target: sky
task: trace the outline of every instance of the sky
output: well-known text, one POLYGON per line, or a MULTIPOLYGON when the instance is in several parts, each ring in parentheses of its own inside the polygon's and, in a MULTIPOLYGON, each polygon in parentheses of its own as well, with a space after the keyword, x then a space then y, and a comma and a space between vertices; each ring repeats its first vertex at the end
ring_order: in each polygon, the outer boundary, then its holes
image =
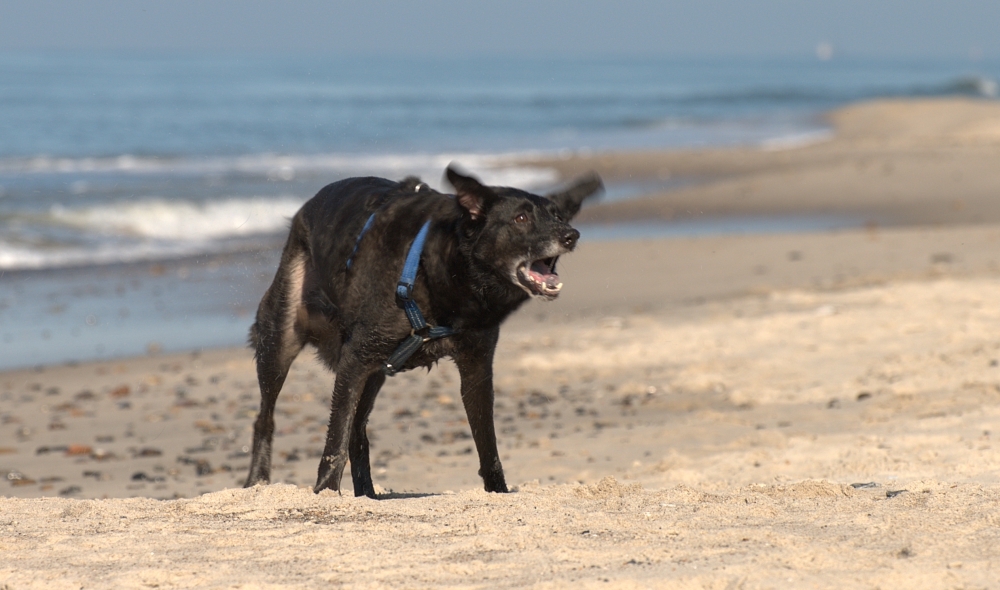
POLYGON ((832 47, 832 56, 978 58, 1000 58, 1000 2, 993 0, 693 0, 684 1, 622 0, 505 0, 486 2, 467 0, 273 0, 0 0, 0 50, 93 50, 214 53, 277 53, 333 55, 609 57, 616 56, 688 57, 693 56, 805 56, 832 47))

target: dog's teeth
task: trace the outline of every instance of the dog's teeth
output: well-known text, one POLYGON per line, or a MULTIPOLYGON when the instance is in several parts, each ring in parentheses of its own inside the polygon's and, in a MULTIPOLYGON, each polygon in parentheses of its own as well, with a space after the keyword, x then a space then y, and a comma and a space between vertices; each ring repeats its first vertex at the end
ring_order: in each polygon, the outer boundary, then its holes
POLYGON ((559 284, 555 285, 553 289, 556 290, 561 290, 563 283, 557 283, 559 284))

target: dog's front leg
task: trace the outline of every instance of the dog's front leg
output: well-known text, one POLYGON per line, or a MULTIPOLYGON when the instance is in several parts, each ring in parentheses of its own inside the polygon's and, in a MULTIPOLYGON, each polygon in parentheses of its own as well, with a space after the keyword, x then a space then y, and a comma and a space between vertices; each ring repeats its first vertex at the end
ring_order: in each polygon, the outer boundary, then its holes
POLYGON ((485 491, 505 493, 508 491, 497 447, 493 414, 494 394, 492 368, 493 353, 496 341, 495 335, 492 339, 493 345, 486 350, 478 350, 455 358, 461 376, 461 395, 480 460, 480 468, 479 473, 483 479, 485 491))
POLYGON ((376 499, 373 481, 371 475, 369 441, 366 432, 366 425, 377 395, 386 378, 382 372, 377 372, 368 378, 358 405, 353 425, 349 448, 352 477, 355 496, 360 496, 364 495, 376 499))
POLYGON ((325 448, 319 467, 317 482, 313 489, 317 493, 324 489, 339 491, 342 475, 348 460, 348 449, 356 413, 365 384, 372 371, 357 359, 355 354, 345 350, 337 369, 337 374, 331 404, 331 413, 325 448))

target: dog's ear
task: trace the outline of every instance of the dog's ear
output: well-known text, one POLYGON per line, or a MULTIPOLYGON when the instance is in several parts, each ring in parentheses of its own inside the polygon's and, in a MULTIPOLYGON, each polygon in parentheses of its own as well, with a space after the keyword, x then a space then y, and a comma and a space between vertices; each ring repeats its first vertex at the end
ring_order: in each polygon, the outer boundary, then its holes
POLYGON ((456 171, 454 165, 449 165, 446 171, 447 181, 455 188, 457 202, 470 216, 474 220, 479 219, 492 204, 496 197, 492 190, 480 183, 476 178, 464 175, 456 171))
POLYGON ((547 198, 557 205, 564 215, 567 221, 576 215, 580 209, 582 204, 585 199, 603 191, 603 183, 599 176, 595 173, 592 173, 579 179, 570 187, 559 192, 548 195, 547 198))

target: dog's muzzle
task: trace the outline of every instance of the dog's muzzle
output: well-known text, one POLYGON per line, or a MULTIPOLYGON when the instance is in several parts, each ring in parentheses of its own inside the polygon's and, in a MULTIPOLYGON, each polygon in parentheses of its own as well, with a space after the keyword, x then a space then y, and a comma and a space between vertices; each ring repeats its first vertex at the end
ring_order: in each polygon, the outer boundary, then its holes
POLYGON ((558 296, 563 285, 555 271, 555 267, 558 257, 553 257, 522 263, 517 269, 518 283, 532 295, 552 300, 558 296))
POLYGON ((531 295, 549 300, 554 299, 560 294, 563 285, 556 271, 556 264, 560 255, 574 249, 580 234, 576 229, 568 228, 553 245, 551 249, 555 255, 534 260, 527 260, 518 265, 516 272, 517 283, 531 295))

